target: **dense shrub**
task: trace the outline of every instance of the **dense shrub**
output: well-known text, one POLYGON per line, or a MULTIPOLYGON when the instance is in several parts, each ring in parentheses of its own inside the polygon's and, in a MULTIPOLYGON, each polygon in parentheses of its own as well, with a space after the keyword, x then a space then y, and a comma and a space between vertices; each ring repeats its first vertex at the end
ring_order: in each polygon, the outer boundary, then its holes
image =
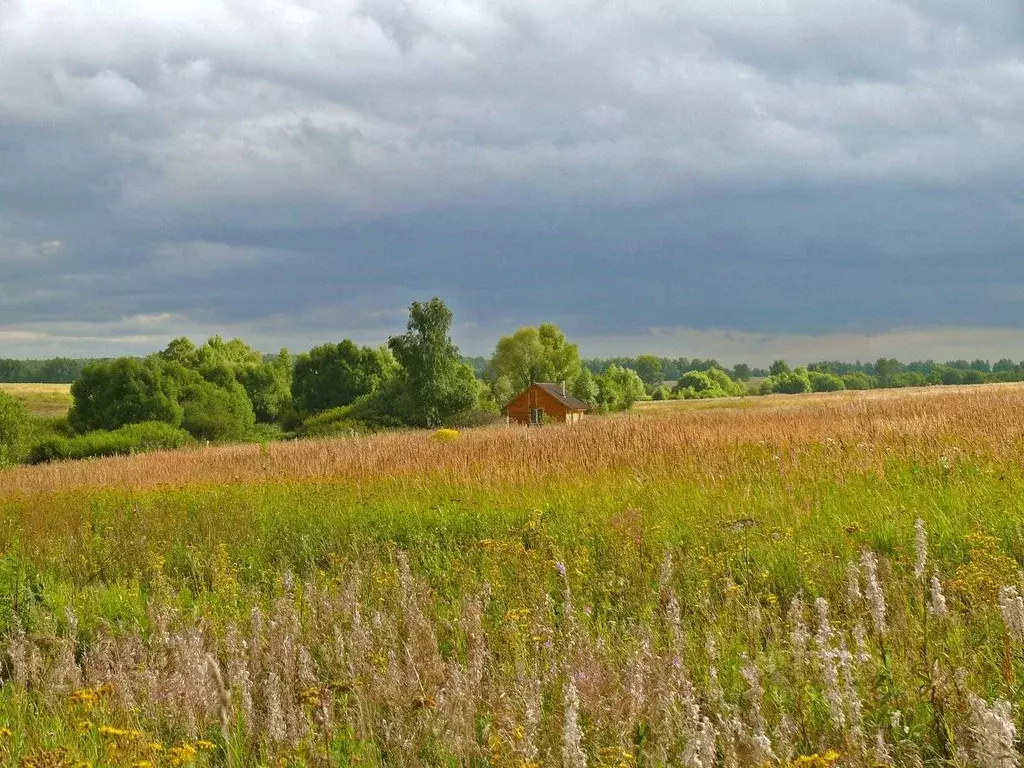
POLYGON ((194 381, 186 390, 182 397, 184 413, 181 426, 197 439, 217 442, 222 441, 241 440, 255 424, 255 417, 251 402, 242 386, 231 377, 222 387, 205 380, 194 381))
POLYGON ((732 380, 724 370, 714 367, 701 371, 690 371, 683 374, 676 384, 675 391, 678 396, 684 399, 697 399, 739 396, 745 394, 745 388, 740 384, 732 380))
POLYGON ((813 392, 828 392, 844 390, 846 388, 843 379, 834 374, 830 373, 815 371, 810 371, 807 375, 813 392))
POLYGON ((351 404, 359 397, 378 391, 396 372, 397 366, 394 357, 387 348, 360 347, 350 340, 344 340, 337 344, 327 344, 316 347, 297 358, 292 376, 292 392, 296 408, 303 413, 316 413, 351 404))
POLYGON ((343 406, 319 413, 305 420, 297 432, 300 436, 313 438, 336 437, 345 437, 367 433, 371 430, 365 423, 352 419, 352 406, 343 406))
POLYGON ((53 461, 120 455, 127 455, 158 450, 171 450, 194 444, 193 438, 185 431, 162 422, 144 422, 125 426, 113 431, 97 430, 75 437, 50 436, 33 445, 29 453, 28 462, 35 464, 53 461))
POLYGON ((874 388, 875 382, 872 377, 860 371, 846 374, 841 377, 846 389, 851 390, 866 390, 874 388))
POLYGON ((182 423, 183 409, 178 401, 175 380, 166 374, 163 362, 156 359, 139 360, 132 358, 121 358, 107 362, 94 363, 85 367, 80 378, 72 385, 71 392, 75 402, 69 414, 69 422, 79 433, 94 430, 114 430, 126 424, 148 421, 162 421, 177 427, 182 423))
POLYGON ((779 393, 784 394, 797 394, 810 392, 812 388, 808 372, 802 368, 797 368, 791 371, 785 371, 770 377, 761 384, 760 393, 765 394, 779 393))
POLYGON ((0 392, 0 467, 16 464, 22 456, 30 426, 28 415, 23 406, 8 394, 0 392))

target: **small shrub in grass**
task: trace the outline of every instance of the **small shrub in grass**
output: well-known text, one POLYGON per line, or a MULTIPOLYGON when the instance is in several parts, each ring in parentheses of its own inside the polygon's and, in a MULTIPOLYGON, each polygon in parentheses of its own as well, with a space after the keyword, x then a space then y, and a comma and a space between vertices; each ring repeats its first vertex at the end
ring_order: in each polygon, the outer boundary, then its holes
POLYGON ((29 417, 24 407, 13 398, 0 391, 0 467, 17 463, 21 458, 30 426, 29 417))
POLYGON ((280 425, 275 424, 257 423, 246 432, 244 438, 244 442, 261 443, 265 443, 283 440, 286 436, 284 431, 280 425))
POLYGON ((343 437, 366 434, 371 431, 366 424, 351 417, 351 406, 343 406, 323 412, 309 418, 303 422, 297 433, 303 437, 319 438, 332 437, 343 437))
POLYGON ((489 426, 503 422, 504 418, 496 411, 481 408, 477 408, 469 411, 465 414, 461 416, 455 421, 454 426, 458 428, 480 427, 489 426))
POLYGON ((113 431, 98 430, 71 438, 56 436, 46 438, 33 445, 27 461, 34 464, 63 460, 133 454, 159 450, 171 450, 195 444, 194 440, 187 432, 162 422, 145 422, 125 426, 113 431))

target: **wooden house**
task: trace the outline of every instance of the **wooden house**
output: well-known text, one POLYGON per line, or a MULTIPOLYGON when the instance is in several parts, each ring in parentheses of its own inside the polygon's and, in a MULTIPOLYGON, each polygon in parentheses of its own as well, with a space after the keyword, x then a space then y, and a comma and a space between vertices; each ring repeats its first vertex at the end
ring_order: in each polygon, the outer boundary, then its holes
POLYGON ((535 383, 519 394, 505 406, 504 413, 511 422, 532 425, 542 424, 545 420, 563 423, 574 423, 579 421, 588 406, 583 402, 567 393, 564 385, 551 383, 535 383))

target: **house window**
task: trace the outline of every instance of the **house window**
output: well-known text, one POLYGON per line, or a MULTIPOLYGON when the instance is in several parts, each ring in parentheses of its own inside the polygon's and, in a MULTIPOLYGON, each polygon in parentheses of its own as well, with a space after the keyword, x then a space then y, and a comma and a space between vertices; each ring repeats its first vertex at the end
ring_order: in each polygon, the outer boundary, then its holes
POLYGON ((534 425, 539 425, 543 423, 544 415, 544 408, 532 408, 530 411, 530 423, 534 425))

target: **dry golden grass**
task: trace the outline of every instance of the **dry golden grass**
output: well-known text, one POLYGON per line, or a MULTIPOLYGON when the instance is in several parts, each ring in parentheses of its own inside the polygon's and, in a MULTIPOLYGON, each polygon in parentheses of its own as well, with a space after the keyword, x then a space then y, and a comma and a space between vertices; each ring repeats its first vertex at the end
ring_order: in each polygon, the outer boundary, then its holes
POLYGON ((518 427, 467 430, 454 442, 435 441, 429 432, 410 432, 341 440, 281 442, 266 446, 238 445, 20 468, 0 474, 0 497, 90 488, 150 488, 166 486, 317 479, 365 481, 393 478, 425 478, 481 486, 530 484, 542 480, 570 480, 609 470, 648 473, 688 471, 702 477, 731 472, 751 449, 781 456, 808 449, 840 452, 845 469, 879 466, 892 454, 911 456, 951 451, 980 452, 1006 458, 1024 439, 1024 385, 991 385, 969 387, 896 390, 757 398, 732 408, 667 408, 609 418, 590 417, 578 425, 529 429, 518 427))
POLYGON ((32 415, 41 417, 50 418, 60 417, 66 415, 72 404, 69 384, 6 383, 0 383, 0 391, 5 392, 24 405, 32 415))

